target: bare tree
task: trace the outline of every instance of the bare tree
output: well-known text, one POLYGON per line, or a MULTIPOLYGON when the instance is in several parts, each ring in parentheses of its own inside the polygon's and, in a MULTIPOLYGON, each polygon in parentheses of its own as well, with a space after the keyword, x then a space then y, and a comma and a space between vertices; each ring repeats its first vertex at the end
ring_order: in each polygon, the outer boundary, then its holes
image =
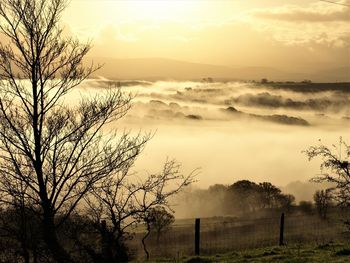
POLYGON ((289 194, 282 194, 278 196, 278 202, 281 208, 286 210, 289 211, 295 202, 295 197, 293 195, 289 194))
POLYGON ((24 203, 29 205, 41 218, 45 242, 57 262, 72 262, 72 258, 59 241, 57 235, 57 228, 64 223, 86 194, 94 188, 96 184, 114 174, 124 170, 140 152, 149 137, 140 135, 132 138, 126 133, 119 137, 103 128, 108 124, 117 120, 126 114, 130 107, 131 97, 123 94, 117 88, 91 98, 84 98, 76 105, 68 105, 64 100, 71 90, 87 78, 97 67, 84 67, 81 62, 90 49, 90 44, 81 44, 76 40, 62 37, 62 29, 59 24, 60 17, 66 6, 66 0, 1 0, 0 5, 0 29, 2 42, 0 46, 0 167, 1 177, 0 182, 2 202, 14 206, 13 197, 20 194, 24 196, 24 203), (19 184, 25 187, 19 188, 19 184))
POLYGON ((316 146, 312 146, 307 150, 305 152, 310 160, 317 157, 322 157, 321 172, 319 176, 312 178, 312 181, 319 183, 326 182, 331 183, 332 187, 330 189, 334 198, 340 206, 345 207, 349 207, 350 203, 350 165, 349 161, 350 157, 350 148, 340 137, 338 145, 333 145, 332 148, 326 146, 322 144, 316 146))
MULTIPOLYGON (((86 214, 95 222, 95 225, 102 235, 109 236, 103 240, 110 243, 102 245, 106 248, 103 262, 120 262, 128 255, 124 255, 125 249, 124 241, 132 235, 135 227, 146 222, 149 228, 151 223, 149 215, 154 207, 161 206, 170 208, 168 198, 178 193, 186 186, 194 181, 194 172, 186 176, 180 173, 180 165, 176 162, 172 160, 165 163, 163 169, 160 173, 148 175, 143 179, 134 174, 130 174, 127 167, 117 175, 105 178, 99 187, 91 189, 91 194, 86 196, 86 201, 89 207, 86 214), (107 222, 107 228, 103 227, 99 222, 107 222)), ((144 242, 148 235, 142 240, 145 247, 144 242)))
POLYGON ((175 219, 174 215, 161 206, 157 206, 152 209, 149 212, 151 230, 154 230, 156 233, 156 237, 157 245, 159 245, 161 235, 165 233, 171 226, 174 223, 175 219))
POLYGON ((332 198, 330 189, 325 189, 327 190, 317 190, 314 195, 313 198, 319 215, 322 219, 326 219, 329 207, 331 204, 331 198, 332 198))

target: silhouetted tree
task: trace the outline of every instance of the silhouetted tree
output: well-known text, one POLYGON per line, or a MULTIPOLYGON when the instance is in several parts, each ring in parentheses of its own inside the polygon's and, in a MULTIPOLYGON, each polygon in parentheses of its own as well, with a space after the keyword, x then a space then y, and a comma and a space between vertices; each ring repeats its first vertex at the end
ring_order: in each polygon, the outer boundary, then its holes
MULTIPOLYGON (((177 194, 194 180, 193 173, 187 176, 180 173, 180 165, 174 161, 167 161, 164 165, 163 169, 160 173, 148 175, 145 179, 140 179, 127 172, 130 167, 126 167, 118 173, 101 181, 99 187, 91 189, 90 195, 86 196, 85 199, 88 205, 87 214, 95 224, 96 227, 103 235, 106 230, 109 237, 108 241, 105 245, 108 257, 105 257, 105 262, 123 262, 127 257, 123 259, 125 248, 125 240, 129 238, 133 227, 146 222, 147 233, 151 231, 151 217, 153 209, 158 206, 169 207, 169 198, 177 194), (107 221, 107 227, 102 230, 99 223, 103 220, 107 221)), ((142 239, 145 247, 144 242, 148 234, 142 239)))
POLYGON ((204 216, 220 216, 230 214, 238 214, 246 212, 256 211, 265 209, 278 210, 289 210, 294 203, 295 199, 294 195, 285 194, 277 187, 268 182, 259 183, 259 184, 246 180, 240 180, 229 186, 218 184, 211 185, 208 189, 199 189, 193 190, 183 193, 182 198, 175 201, 178 203, 182 203, 182 208, 188 209, 187 213, 197 217, 199 215, 204 216), (189 204, 187 208, 185 204, 189 204))
POLYGON ((259 185, 253 182, 246 180, 242 180, 236 182, 228 187, 228 205, 235 206, 239 211, 244 212, 254 211, 254 210, 258 209, 259 203, 259 185))
POLYGON ((281 190, 275 186, 268 182, 264 182, 259 184, 260 198, 262 208, 272 208, 277 207, 279 206, 278 201, 279 201, 279 197, 281 194, 281 190))
POLYGON ((306 79, 300 82, 306 84, 310 84, 313 82, 310 80, 306 79))
MULTIPOLYGON (((283 194, 279 188, 268 182, 265 182, 257 184, 253 182, 246 180, 242 180, 238 181, 226 188, 226 196, 224 200, 225 206, 229 211, 244 212, 254 211, 267 208, 272 209, 277 209, 281 208, 285 209, 289 209, 295 199, 293 195, 283 194)), ((211 193, 218 193, 224 191, 224 188, 219 186, 220 187, 209 188, 211 193), (216 189, 217 191, 213 191, 216 189)))
POLYGON ((304 213, 308 214, 312 213, 313 205, 311 201, 300 201, 299 203, 299 207, 300 211, 302 211, 304 213))
POLYGON ((338 145, 332 145, 333 149, 330 148, 321 144, 317 146, 308 147, 310 148, 305 151, 309 159, 310 160, 318 157, 322 157, 322 162, 320 167, 321 171, 321 175, 313 178, 311 180, 318 183, 327 182, 331 183, 335 186, 332 189, 332 195, 335 200, 340 206, 345 207, 349 207, 350 203, 350 160, 350 148, 340 137, 338 145))
POLYGON ((169 230, 170 226, 174 223, 175 219, 174 215, 161 206, 157 206, 153 208, 149 211, 149 212, 151 231, 153 230, 157 233, 156 234, 157 245, 159 245, 160 238, 162 234, 169 230))
POLYGON ((97 68, 93 66, 87 67, 82 66, 82 60, 90 49, 89 44, 81 44, 76 40, 62 37, 62 29, 58 23, 67 2, 63 0, 1 0, 0 5, 0 30, 2 34, 0 49, 0 168, 1 176, 0 180, 1 200, 6 204, 16 206, 12 198, 20 194, 24 196, 24 205, 36 208, 31 210, 38 215, 42 223, 42 231, 45 242, 55 260, 59 262, 70 262, 74 260, 58 240, 57 230, 69 217, 86 194, 101 181, 122 170, 138 155, 149 136, 139 136, 132 138, 126 133, 120 138, 102 128, 124 116, 130 107, 131 97, 121 93, 117 88, 91 98, 84 98, 76 106, 71 106, 64 102, 64 98, 97 68), (23 183, 22 189, 17 187, 23 183))
POLYGON ((332 196, 331 195, 331 191, 328 189, 324 190, 317 190, 314 195, 313 197, 315 204, 317 210, 320 217, 324 219, 326 219, 328 210, 331 204, 331 200, 332 196))
POLYGON ((3 257, 5 250, 9 256, 15 257, 9 262, 23 262, 27 263, 32 262, 44 262, 42 256, 46 252, 43 247, 40 228, 38 226, 39 220, 36 215, 29 209, 19 204, 17 206, 5 207, 0 213, 0 235, 1 239, 0 244, 1 258, 3 257))
POLYGON ((288 211, 291 208, 295 201, 295 197, 293 195, 289 194, 281 194, 278 196, 278 200, 279 206, 283 209, 284 209, 288 211))
POLYGON ((143 215, 143 220, 146 227, 146 233, 143 237, 142 240, 143 248, 145 252, 146 256, 146 260, 148 261, 150 255, 147 249, 146 242, 146 240, 150 234, 153 228, 156 232, 157 238, 157 245, 159 245, 159 239, 162 232, 168 229, 175 219, 173 215, 168 212, 164 207, 160 206, 155 206, 153 209, 153 207, 147 210, 143 215))

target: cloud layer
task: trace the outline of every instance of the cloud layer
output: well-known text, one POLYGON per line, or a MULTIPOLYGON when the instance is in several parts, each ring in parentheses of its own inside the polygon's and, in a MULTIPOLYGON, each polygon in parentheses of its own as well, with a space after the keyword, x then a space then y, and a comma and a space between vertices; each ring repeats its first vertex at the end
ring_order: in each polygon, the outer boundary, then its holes
MULTIPOLYGON (((312 0, 299 1, 282 2, 264 1, 253 1, 249 3, 239 4, 235 1, 191 1, 191 5, 196 5, 191 15, 180 17, 183 19, 162 19, 142 17, 135 17, 122 11, 128 3, 124 1, 122 6, 118 8, 118 2, 86 4, 86 16, 93 19, 78 20, 74 23, 71 17, 67 17, 67 23, 72 27, 71 31, 89 39, 94 38, 95 47, 90 55, 102 57, 132 58, 159 57, 195 62, 222 65, 257 66, 266 66, 297 71, 338 67, 349 65, 348 49, 350 40, 350 23, 348 7, 312 0), (94 13, 98 6, 103 10, 104 17, 94 13), (202 2, 207 6, 203 10, 202 2), (78 26, 78 22, 87 24, 78 26), (89 9, 93 14, 89 15, 89 9)), ((187 8, 185 3, 182 8, 187 8)))
POLYGON ((327 3, 318 3, 309 6, 311 7, 307 7, 293 6, 289 5, 277 8, 265 10, 260 10, 253 12, 254 16, 261 19, 268 19, 284 21, 293 22, 303 22, 301 23, 310 22, 339 22, 339 21, 348 23, 350 18, 350 11, 348 7, 342 6, 331 6, 327 3))

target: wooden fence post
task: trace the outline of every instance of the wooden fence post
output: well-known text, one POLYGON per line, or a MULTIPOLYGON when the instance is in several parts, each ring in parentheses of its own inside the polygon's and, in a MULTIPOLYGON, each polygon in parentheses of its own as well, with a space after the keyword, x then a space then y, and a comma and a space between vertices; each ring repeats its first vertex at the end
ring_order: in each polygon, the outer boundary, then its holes
POLYGON ((195 255, 197 255, 197 257, 200 253, 200 218, 196 218, 195 221, 195 255))
POLYGON ((283 246, 284 244, 284 213, 281 214, 280 223, 280 235, 279 242, 279 246, 283 246))

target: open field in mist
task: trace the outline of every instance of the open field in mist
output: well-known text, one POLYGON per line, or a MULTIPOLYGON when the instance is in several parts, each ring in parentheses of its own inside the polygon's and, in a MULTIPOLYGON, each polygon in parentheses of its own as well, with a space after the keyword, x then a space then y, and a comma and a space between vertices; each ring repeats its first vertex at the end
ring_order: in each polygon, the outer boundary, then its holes
MULTIPOLYGON (((255 218, 256 213, 252 213, 242 218, 228 217, 223 217, 201 218, 200 255, 204 256, 215 255, 219 253, 225 253, 232 252, 236 254, 244 253, 249 249, 277 246, 279 241, 280 218, 280 214, 276 212, 270 211, 269 217, 255 218)), ((331 248, 336 242, 348 242, 348 235, 345 226, 339 221, 334 219, 339 219, 335 212, 331 214, 327 220, 320 219, 316 214, 310 213, 308 214, 295 212, 293 213, 286 213, 285 221, 284 242, 286 249, 301 248, 310 245, 321 248, 331 248)), ((152 259, 161 258, 174 258, 194 255, 194 219, 184 219, 182 220, 177 220, 171 228, 161 236, 159 244, 157 243, 155 233, 151 233, 146 242, 148 250, 152 259)), ((142 237, 142 233, 137 233, 134 240, 131 243, 132 250, 135 256, 139 258, 144 258, 144 253, 139 241, 142 237)), ((256 255, 256 260, 262 260, 264 257, 256 255)), ((232 262, 230 261, 218 261, 221 262, 232 262)), ((326 261, 316 261, 319 262, 328 262, 326 261)), ((281 247, 278 249, 285 249, 281 247)))
POLYGON ((82 95, 100 92, 109 87, 115 88, 119 87, 126 92, 130 92, 135 96, 132 109, 118 124, 118 130, 129 129, 133 131, 154 132, 154 136, 136 163, 135 170, 153 172, 158 171, 166 158, 173 158, 182 163, 184 172, 188 173, 195 169, 200 168, 197 187, 206 187, 216 183, 229 184, 241 179, 246 179, 258 182, 268 181, 295 195, 297 200, 310 199, 315 189, 311 184, 299 184, 297 181, 306 182, 319 172, 319 161, 309 162, 302 152, 311 145, 319 144, 319 138, 326 145, 336 144, 342 135, 345 142, 350 140, 350 85, 346 83, 322 84, 288 83, 276 83, 268 84, 237 82, 215 82, 131 81, 89 80, 83 84, 78 92, 82 95))

